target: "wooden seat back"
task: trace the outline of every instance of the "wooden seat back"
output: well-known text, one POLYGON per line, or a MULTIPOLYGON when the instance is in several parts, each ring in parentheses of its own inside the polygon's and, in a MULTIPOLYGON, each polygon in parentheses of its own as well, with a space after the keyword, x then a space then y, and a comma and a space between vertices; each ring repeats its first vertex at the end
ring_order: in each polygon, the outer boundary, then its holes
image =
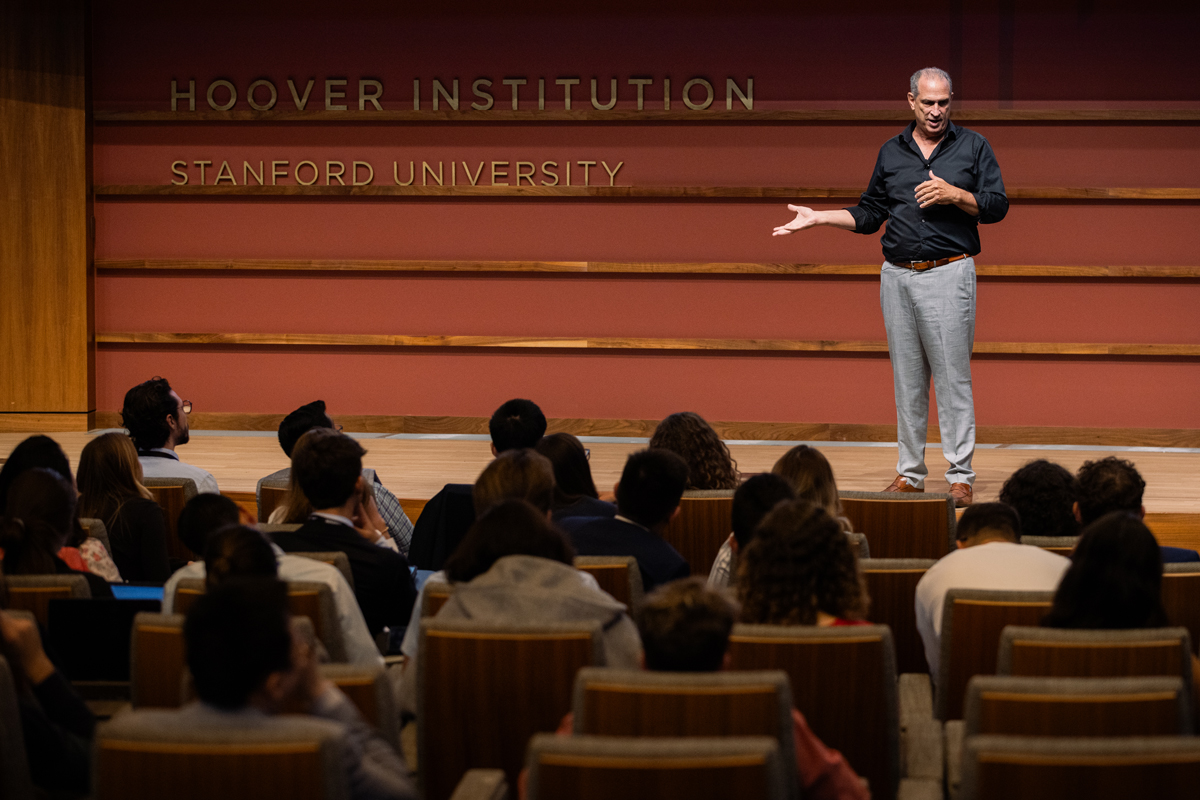
POLYGON ((286 488, 263 485, 258 488, 257 518, 260 523, 267 523, 271 514, 282 502, 287 492, 286 488))
POLYGON ((430 581, 425 584, 422 594, 421 617, 434 617, 454 592, 454 585, 448 582, 438 581, 430 581))
POLYGON ((1053 599, 1053 592, 952 589, 947 592, 943 607, 939 676, 936 688, 935 713, 940 720, 961 719, 967 682, 975 675, 996 675, 1000 635, 1005 627, 1011 625, 1036 625, 1049 610, 1053 599))
POLYGON ((77 597, 87 598, 91 596, 87 581, 81 574, 50 574, 48 575, 10 575, 3 577, 8 597, 8 608, 30 612, 39 624, 45 628, 48 624, 49 617, 48 613, 50 600, 77 597))
POLYGON ((1170 625, 1187 627, 1194 649, 1200 646, 1200 563, 1176 563, 1164 565, 1164 571, 1162 587, 1162 600, 1170 625))
POLYGON ((1078 540, 1077 536, 1054 537, 1044 536, 1021 536, 1021 544, 1034 546, 1069 558, 1078 540))
POLYGON ((576 568, 589 574, 595 579, 601 589, 626 606, 632 615, 641 605, 643 596, 643 588, 640 570, 635 559, 630 556, 619 557, 603 556, 576 556, 574 563, 576 568))
POLYGON ((1190 686, 1192 670, 1190 637, 1186 628, 1135 629, 1131 630, 1077 630, 1014 626, 1003 630, 1000 642, 997 673, 1005 675, 1059 677, 1104 677, 1179 676, 1190 686))
POLYGON ((851 522, 855 530, 868 536, 872 558, 895 559, 938 559, 953 549, 956 521, 953 498, 948 494, 911 494, 876 492, 839 492, 839 498, 845 515, 851 522))
POLYGON ((177 531, 180 513, 188 501, 197 494, 196 484, 189 479, 161 478, 148 478, 142 481, 163 511, 166 525, 167 541, 167 551, 170 558, 185 562, 204 558, 202 554, 193 553, 179 538, 177 531))
POLYGON ((334 566, 342 574, 350 588, 354 589, 354 583, 353 574, 347 554, 342 551, 291 551, 289 555, 307 558, 334 566))
POLYGON ((729 641, 730 668, 737 670, 784 670, 790 679, 793 701, 823 743, 842 752, 856 773, 868 779, 875 797, 894 797, 900 776, 897 683, 894 648, 890 629, 881 625, 839 627, 736 625, 729 641))
POLYGON ((872 559, 860 560, 860 564, 870 601, 869 617, 873 623, 887 626, 891 629, 896 651, 897 673, 929 673, 922 640, 916 626, 915 605, 915 587, 927 570, 936 562, 930 559, 872 559))
POLYGON ((554 732, 571 706, 575 675, 580 668, 601 663, 599 625, 561 625, 490 627, 469 621, 422 620, 417 663, 418 745, 420 773, 426 800, 447 800, 466 771, 473 768, 503 768, 510 785, 515 786, 530 736, 538 732, 554 732))
POLYGON ((663 538, 675 548, 689 564, 693 575, 707 576, 722 545, 730 535, 732 528, 732 506, 733 490, 685 492, 680 502, 680 512, 664 531, 663 538))
POLYGON ((186 669, 185 648, 183 634, 185 616, 181 614, 164 614, 140 613, 135 617, 131 639, 131 702, 134 708, 176 708, 183 704, 183 681, 186 669))

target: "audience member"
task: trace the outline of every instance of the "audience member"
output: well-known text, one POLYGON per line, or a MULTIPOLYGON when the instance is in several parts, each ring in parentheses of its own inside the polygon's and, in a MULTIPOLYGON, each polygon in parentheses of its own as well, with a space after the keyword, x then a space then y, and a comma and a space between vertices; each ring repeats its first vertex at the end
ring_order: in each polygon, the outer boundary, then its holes
POLYGON ((377 545, 391 540, 371 522, 369 511, 374 506, 374 494, 362 475, 362 457, 366 452, 357 441, 333 430, 318 428, 305 433, 293 454, 292 466, 299 484, 315 510, 297 531, 274 533, 275 542, 285 551, 341 551, 347 554, 354 579, 354 590, 369 629, 373 636, 390 627, 401 631, 412 613, 416 590, 407 559, 397 551, 377 545))
MULTIPOLYGON (((8 664, 15 688, 25 753, 34 786, 47 797, 86 796, 90 789, 92 740, 96 721, 88 707, 46 655, 36 623, 0 611, 0 652, 8 664)), ((7 607, 2 575, 0 577, 0 607, 7 607)), ((12 748, 12 742, 6 740, 5 747, 12 748)))
POLYGON ((1080 525, 1073 510, 1078 494, 1078 484, 1074 476, 1062 466, 1042 459, 1027 463, 1017 470, 1005 481, 999 496, 1000 501, 1010 506, 1019 514, 1023 536, 1057 537, 1074 537, 1079 535, 1080 525))
POLYGON ((637 560, 645 589, 649 592, 660 584, 691 574, 688 562, 661 536, 669 524, 677 515, 681 498, 686 486, 688 467, 681 457, 666 449, 647 449, 630 454, 620 480, 614 489, 617 499, 618 514, 614 517, 578 517, 561 520, 571 542, 579 555, 632 556, 637 560))
POLYGON ((205 585, 208 592, 232 579, 245 578, 278 578, 277 560, 271 544, 257 529, 242 525, 230 525, 215 531, 209 538, 205 553, 205 585))
MULTIPOLYGON (((647 597, 637 619, 644 652, 643 667, 651 671, 674 672, 713 672, 728 669, 728 643, 738 611, 722 594, 705 587, 700 578, 689 578, 666 584, 647 597)), ((870 793, 840 753, 825 746, 811 730, 801 712, 792 707, 793 734, 798 777, 803 798, 815 800, 866 800, 870 793)), ((572 735, 574 714, 567 714, 558 730, 559 735, 572 735)))
POLYGON ((737 570, 735 562, 738 553, 743 551, 752 539, 755 530, 764 517, 779 503, 794 498, 792 486, 783 478, 776 474, 766 473, 753 476, 740 485, 734 495, 732 507, 732 533, 720 549, 709 574, 708 587, 712 589, 723 589, 728 587, 737 570))
POLYGON ((79 574, 86 578, 92 597, 112 597, 111 587, 104 579, 89 572, 74 570, 56 555, 78 530, 75 512, 77 498, 74 488, 67 479, 51 469, 36 468, 26 470, 16 477, 10 488, 3 523, 0 527, 0 547, 4 551, 4 570, 11 575, 79 574))
MULTIPOLYGON (((35 435, 25 439, 11 452, 7 460, 0 469, 0 513, 6 507, 9 487, 19 474, 29 469, 38 468, 50 469, 63 477, 74 486, 75 482, 68 459, 59 444, 51 438, 43 435, 35 435)), ((113 559, 101 541, 91 537, 79 523, 77 518, 71 522, 73 530, 65 545, 58 554, 73 570, 90 572, 103 578, 108 582, 121 582, 122 578, 113 559)))
MULTIPOLYGON (((374 492, 376 504, 387 531, 401 553, 407 556, 411 542, 413 526, 395 495, 384 486, 373 468, 364 468, 363 475, 374 492)), ((315 428, 341 429, 326 412, 326 405, 321 399, 300 407, 286 416, 281 422, 278 429, 278 439, 281 447, 290 460, 296 444, 303 434, 315 428)), ((267 476, 262 480, 289 479, 289 492, 284 502, 275 510, 283 509, 276 518, 274 511, 269 521, 273 523, 301 523, 311 512, 303 495, 290 479, 290 467, 267 476)))
POLYGON ((190 439, 188 418, 192 408, 191 402, 182 400, 165 379, 156 377, 130 389, 125 395, 122 413, 122 421, 136 447, 145 478, 188 478, 194 480, 200 493, 219 493, 216 479, 207 471, 181 461, 175 451, 177 447, 188 443, 190 439))
POLYGON ((807 501, 820 506, 848 533, 853 531, 852 523, 844 516, 832 467, 820 451, 807 445, 797 445, 784 454, 773 466, 772 473, 786 479, 795 491, 795 499, 807 501))
MULTIPOLYGON (((520 499, 505 499, 482 512, 461 545, 446 563, 446 575, 457 588, 435 616, 440 620, 469 620, 496 625, 558 623, 598 623, 602 629, 603 665, 635 669, 641 654, 637 633, 625 606, 598 588, 593 578, 573 567, 574 552, 564 536, 548 519, 545 512, 520 499)), ((410 713, 415 713, 416 684, 415 652, 406 666, 402 681, 401 706, 410 713)))
MULTIPOLYGON (((447 484, 424 507, 415 525, 409 556, 411 563, 420 569, 436 571, 441 569, 446 559, 454 552, 475 519, 475 512, 471 484, 447 484)), ((547 425, 545 416, 538 406, 530 400, 515 399, 502 403, 489 420, 492 455, 497 456, 509 450, 534 448, 544 435, 547 425)))
POLYGON ((651 449, 664 449, 676 453, 684 460, 688 467, 687 490, 727 490, 736 488, 739 481, 739 472, 728 448, 715 431, 700 415, 693 412, 682 412, 669 415, 659 423, 648 444, 651 449))
MULTIPOLYGON (((276 573, 281 580, 324 583, 330 587, 341 628, 348 662, 365 666, 383 665, 384 661, 369 630, 352 588, 338 569, 329 564, 306 557, 287 554, 277 545, 267 542, 274 555, 276 573)), ((248 515, 226 496, 206 494, 196 496, 186 504, 181 512, 177 528, 179 538, 194 552, 207 555, 210 541, 218 531, 249 522, 248 515)), ((180 580, 187 578, 208 580, 206 561, 194 561, 173 574, 164 586, 163 613, 172 613, 176 588, 180 580)))
POLYGON ((1054 591, 1071 563, 1067 558, 1035 546, 1019 544, 1022 531, 1020 519, 1015 510, 1003 503, 983 503, 970 506, 959 519, 956 531, 957 548, 928 569, 917 585, 915 600, 916 625, 923 641, 931 678, 935 684, 938 677, 943 604, 947 591, 953 588, 1002 590, 1054 591))
POLYGON ((215 587, 197 600, 184 626, 187 660, 199 700, 171 713, 182 726, 197 729, 234 724, 259 730, 271 728, 282 709, 297 698, 312 715, 329 721, 343 737, 343 751, 340 758, 351 800, 418 797, 403 759, 361 716, 353 704, 333 683, 321 676, 314 653, 315 643, 298 634, 289 621, 285 585, 271 579, 240 579, 215 587))
POLYGON ((532 449, 521 448, 507 450, 499 454, 481 473, 474 484, 472 492, 476 518, 480 517, 488 508, 506 499, 523 499, 546 514, 550 513, 556 488, 553 468, 549 460, 532 449))
POLYGON ((104 523, 113 551, 112 556, 124 579, 131 581, 163 583, 171 574, 168 558, 166 521, 162 510, 141 482, 142 471, 133 442, 123 433, 110 432, 96 437, 85 446, 80 459, 78 479, 80 485, 79 516, 99 519, 104 523))
POLYGON ((868 600, 852 544, 838 523, 821 507, 807 501, 793 500, 779 503, 762 519, 752 539, 739 558, 737 589, 742 606, 741 621, 752 624, 837 626, 865 624, 868 600))
POLYGON ((536 447, 537 452, 549 459, 553 467, 555 488, 552 518, 556 522, 569 517, 613 517, 617 512, 615 504, 600 500, 590 468, 589 454, 578 438, 569 433, 561 432, 544 436, 536 447))
MULTIPOLYGON (((1145 481, 1132 462, 1111 456, 1103 459, 1085 462, 1077 473, 1078 499, 1074 506, 1074 515, 1082 526, 1087 526, 1106 514, 1116 511, 1126 511, 1144 519, 1145 511, 1143 500, 1145 481)), ((1200 561, 1200 554, 1195 550, 1165 546, 1160 548, 1163 561, 1167 563, 1190 562, 1200 561)))

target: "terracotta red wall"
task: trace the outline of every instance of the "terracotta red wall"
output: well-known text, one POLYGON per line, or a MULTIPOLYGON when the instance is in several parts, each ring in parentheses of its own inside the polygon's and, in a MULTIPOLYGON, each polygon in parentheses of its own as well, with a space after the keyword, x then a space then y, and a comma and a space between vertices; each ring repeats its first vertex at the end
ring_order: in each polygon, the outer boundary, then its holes
MULTIPOLYGON (((670 74, 676 96, 684 80, 699 74, 714 80, 722 108, 724 77, 755 77, 755 108, 901 108, 908 74, 933 62, 953 70, 960 107, 1200 108, 1200 62, 1185 55, 1200 34, 1200 14, 1147 4, 999 3, 964 12, 962 2, 857 4, 847 13, 791 11, 790 4, 751 3, 733 14, 706 4, 598 4, 565 13, 555 4, 523 4, 510 13, 456 10, 395 16, 384 3, 342 3, 334 16, 313 3, 216 4, 204 19, 145 3, 108 1, 94 4, 95 104, 98 109, 167 109, 169 80, 196 78, 198 109, 209 81, 272 79, 289 105, 285 79, 316 77, 312 102, 320 104, 323 77, 359 78, 383 79, 385 107, 411 109, 411 78, 459 78, 464 98, 474 78, 581 76, 575 107, 588 107, 588 79, 670 74)), ((890 368, 885 355, 526 352, 102 345, 97 356, 98 409, 116 411, 126 388, 155 374, 165 375, 203 411, 279 413, 320 395, 342 414, 486 415, 508 395, 532 396, 557 417, 655 418, 686 407, 723 420, 870 423, 894 422, 890 368)), ((456 334, 879 340, 884 337, 876 279, 744 276, 128 272, 101 271, 96 288, 97 331, 456 334)), ((881 261, 878 238, 828 230, 772 239, 770 228, 790 218, 783 202, 541 199, 105 199, 96 204, 96 259, 193 258, 712 261, 870 264, 881 261)), ((525 160, 624 160, 617 182, 625 185, 862 187, 882 141, 900 130, 898 123, 760 124, 538 124, 300 125, 287 124, 97 125, 94 142, 96 184, 166 184, 173 159, 229 160, 240 184, 242 160, 370 161, 379 183, 391 183, 391 162, 525 160)), ((977 357, 974 368, 979 425, 1200 428, 1200 367, 1194 359, 977 357)), ((978 341, 1200 343, 1200 281, 980 279, 978 341)), ((1008 187, 1200 187, 1200 136, 1194 124, 978 123, 999 157, 1008 187)), ((981 264, 1195 266, 1200 203, 1014 202, 1005 222, 983 228, 981 264)), ((631 102, 633 87, 621 86, 622 107, 631 102)))

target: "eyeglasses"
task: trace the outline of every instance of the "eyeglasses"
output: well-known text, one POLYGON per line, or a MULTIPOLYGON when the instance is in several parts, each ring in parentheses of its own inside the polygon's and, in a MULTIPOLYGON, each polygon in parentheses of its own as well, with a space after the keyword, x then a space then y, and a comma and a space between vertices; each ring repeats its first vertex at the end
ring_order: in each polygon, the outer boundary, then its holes
POLYGON ((190 414, 192 411, 192 402, 189 400, 184 400, 181 404, 180 409, 186 414, 190 414))
POLYGON ((340 424, 335 423, 333 427, 337 432, 342 433, 344 430, 343 426, 340 424))
POLYGON ((590 449, 585 448, 585 458, 590 461, 590 449))

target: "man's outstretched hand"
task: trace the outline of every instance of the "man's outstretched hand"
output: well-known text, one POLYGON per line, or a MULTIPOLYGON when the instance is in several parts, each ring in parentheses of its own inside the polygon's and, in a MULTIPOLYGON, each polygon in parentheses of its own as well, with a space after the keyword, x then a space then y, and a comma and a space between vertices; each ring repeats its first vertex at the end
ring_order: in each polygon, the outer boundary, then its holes
POLYGON ((789 204, 786 208, 797 213, 795 219, 785 225, 775 227, 772 236, 782 236, 813 227, 817 224, 818 214, 812 209, 807 207, 789 204))

